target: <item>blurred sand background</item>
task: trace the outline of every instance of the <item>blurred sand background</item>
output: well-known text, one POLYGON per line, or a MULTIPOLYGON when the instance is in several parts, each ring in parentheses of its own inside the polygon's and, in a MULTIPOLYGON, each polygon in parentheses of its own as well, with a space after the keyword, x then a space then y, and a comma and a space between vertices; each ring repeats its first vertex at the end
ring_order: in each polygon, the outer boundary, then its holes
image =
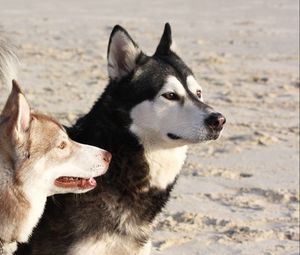
MULTIPOLYGON (((154 52, 166 21, 172 24, 173 36, 184 60, 190 65, 204 89, 204 99, 227 117, 227 123, 222 138, 215 142, 190 147, 188 159, 168 206, 159 219, 153 242, 153 255, 225 255, 229 254, 258 255, 294 255, 299 254, 299 67, 299 6, 297 0, 266 0, 240 1, 236 0, 138 1, 100 1, 94 0, 78 1, 0 0, 0 31, 8 36, 16 45, 22 64, 19 79, 33 108, 54 115, 64 124, 70 124, 80 115, 88 111, 107 83, 106 53, 109 34, 116 23, 124 26, 144 51, 150 55, 154 52)), ((0 107, 5 102, 8 90, 0 87, 0 107)))

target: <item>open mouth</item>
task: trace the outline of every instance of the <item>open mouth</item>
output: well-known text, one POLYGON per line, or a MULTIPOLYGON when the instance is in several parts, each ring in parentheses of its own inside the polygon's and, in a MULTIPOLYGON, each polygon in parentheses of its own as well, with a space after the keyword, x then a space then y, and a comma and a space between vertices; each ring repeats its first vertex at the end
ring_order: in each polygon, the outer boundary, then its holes
POLYGON ((95 188, 97 185, 97 183, 95 179, 93 178, 86 178, 74 177, 70 177, 62 176, 64 177, 60 177, 55 180, 55 184, 57 187, 66 188, 71 188, 88 189, 95 188))

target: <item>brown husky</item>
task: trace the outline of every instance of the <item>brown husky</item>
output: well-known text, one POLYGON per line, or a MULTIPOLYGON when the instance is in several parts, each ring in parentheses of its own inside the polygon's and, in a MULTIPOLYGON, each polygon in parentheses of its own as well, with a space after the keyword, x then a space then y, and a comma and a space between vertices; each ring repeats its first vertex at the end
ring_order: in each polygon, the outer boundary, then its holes
POLYGON ((43 212, 47 196, 60 193, 81 193, 86 192, 96 187, 95 177, 105 173, 111 159, 111 153, 92 146, 76 143, 69 138, 64 129, 55 119, 42 114, 32 112, 25 97, 16 81, 13 81, 13 88, 0 116, 0 255, 13 254, 16 247, 16 242, 27 242, 32 232, 43 212))

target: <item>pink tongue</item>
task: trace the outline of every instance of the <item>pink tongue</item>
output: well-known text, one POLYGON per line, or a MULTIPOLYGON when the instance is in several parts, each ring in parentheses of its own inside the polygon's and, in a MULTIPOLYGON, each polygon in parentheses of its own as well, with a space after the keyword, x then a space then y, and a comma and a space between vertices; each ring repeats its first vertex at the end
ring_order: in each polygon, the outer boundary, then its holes
POLYGON ((83 189, 87 189, 96 187, 97 183, 95 180, 96 179, 91 178, 89 179, 82 179, 78 182, 77 186, 83 189))

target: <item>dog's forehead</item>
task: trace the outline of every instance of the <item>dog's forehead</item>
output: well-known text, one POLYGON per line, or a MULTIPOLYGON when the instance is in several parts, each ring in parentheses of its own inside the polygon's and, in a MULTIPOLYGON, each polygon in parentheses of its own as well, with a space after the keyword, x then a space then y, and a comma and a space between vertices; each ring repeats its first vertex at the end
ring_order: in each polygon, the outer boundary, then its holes
POLYGON ((167 92, 171 91, 175 92, 180 95, 185 95, 186 93, 185 89, 183 85, 179 80, 178 78, 173 75, 168 75, 166 79, 164 85, 162 89, 162 92, 167 92))
POLYGON ((132 84, 129 86, 124 86, 124 89, 133 91, 130 94, 126 93, 126 95, 131 97, 136 100, 137 103, 143 100, 151 100, 155 98, 160 90, 167 92, 168 88, 172 91, 179 93, 183 96, 187 94, 196 96, 196 91, 201 89, 199 85, 195 79, 191 70, 174 52, 173 54, 166 56, 151 56, 153 57, 144 56, 141 58, 131 80, 132 84))
POLYGON ((187 92, 188 94, 193 93, 191 94, 196 94, 198 90, 202 90, 201 86, 199 84, 196 80, 193 75, 190 75, 186 77, 186 81, 185 82, 181 82, 176 76, 170 75, 165 79, 164 87, 161 89, 164 91, 172 90, 179 94, 183 95, 187 92))
MULTIPOLYGON (((201 87, 199 84, 196 80, 193 73, 189 67, 185 64, 183 60, 174 53, 172 53, 168 56, 163 57, 159 57, 159 61, 163 62, 164 63, 162 64, 167 66, 167 76, 164 80, 168 80, 171 75, 175 76, 180 83, 184 86, 184 88, 194 93, 198 90, 200 89, 201 91, 201 87)), ((172 80, 175 81, 175 79, 172 80)))
POLYGON ((179 56, 172 52, 167 56, 165 56, 159 57, 160 60, 164 62, 171 68, 174 70, 174 71, 181 81, 181 82, 185 81, 187 76, 193 75, 193 73, 191 70, 179 56))
POLYGON ((44 141, 49 141, 49 144, 54 144, 60 139, 67 137, 67 135, 63 128, 55 119, 42 114, 36 113, 35 113, 31 115, 34 117, 34 121, 32 124, 34 125, 34 129, 31 131, 35 133, 33 134, 32 138, 35 142, 44 141))

